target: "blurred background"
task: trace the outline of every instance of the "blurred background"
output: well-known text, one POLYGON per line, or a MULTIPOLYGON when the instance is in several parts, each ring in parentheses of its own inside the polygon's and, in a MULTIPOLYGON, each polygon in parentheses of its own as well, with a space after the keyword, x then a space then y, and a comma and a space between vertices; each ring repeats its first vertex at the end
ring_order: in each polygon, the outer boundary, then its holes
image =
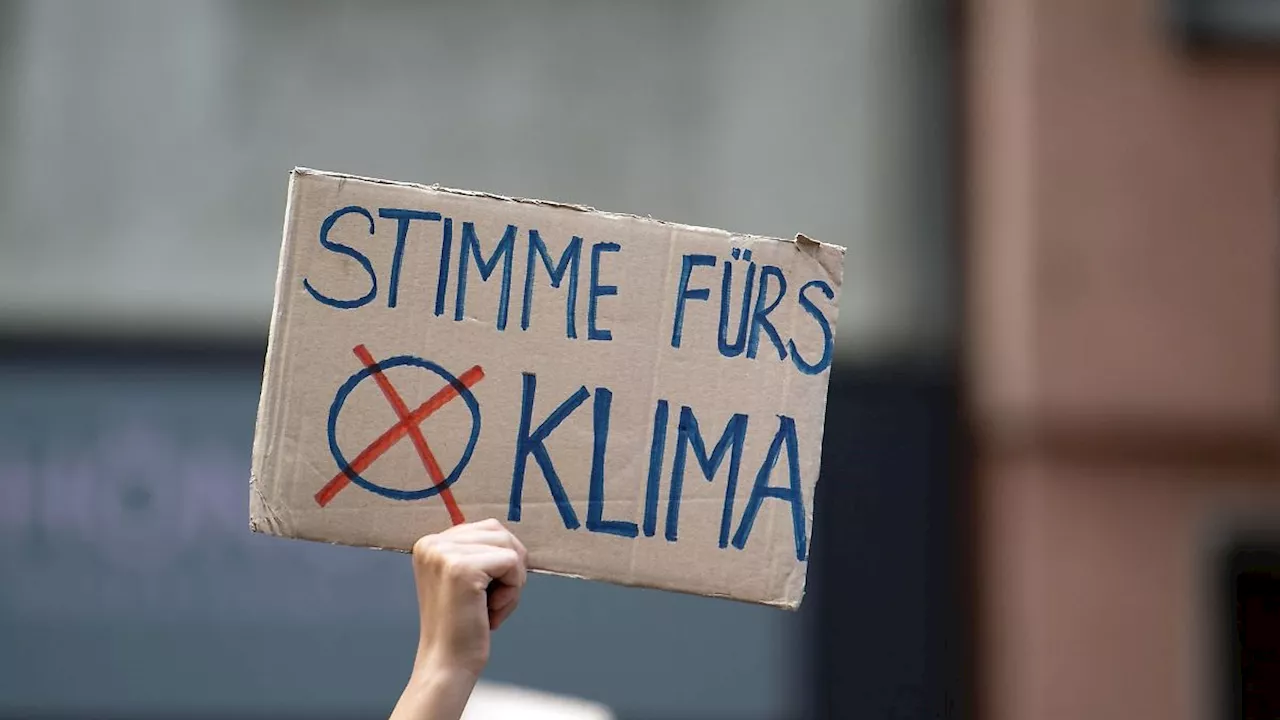
POLYGON ((858 0, 818 2, 333 2, 0 0, 0 718, 385 718, 405 681, 417 636, 411 573, 404 556, 250 535, 245 504, 249 458, 289 171, 294 165, 569 202, 784 238, 798 232, 848 247, 807 599, 799 613, 539 575, 496 644, 489 680, 603 703, 619 718, 1280 718, 1280 334, 1280 196, 1280 3, 1270 0, 858 0))

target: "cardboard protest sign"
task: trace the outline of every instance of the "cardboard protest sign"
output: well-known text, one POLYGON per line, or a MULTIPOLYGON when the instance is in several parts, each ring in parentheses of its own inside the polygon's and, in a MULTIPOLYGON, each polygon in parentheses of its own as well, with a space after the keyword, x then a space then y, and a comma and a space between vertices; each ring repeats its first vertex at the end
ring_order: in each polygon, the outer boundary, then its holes
POLYGON ((565 205, 297 169, 292 174, 250 480, 250 525, 256 532, 346 544, 408 550, 417 538, 456 523, 497 517, 522 539, 537 570, 796 608, 803 594, 844 249, 798 236, 794 241, 742 235, 565 205))

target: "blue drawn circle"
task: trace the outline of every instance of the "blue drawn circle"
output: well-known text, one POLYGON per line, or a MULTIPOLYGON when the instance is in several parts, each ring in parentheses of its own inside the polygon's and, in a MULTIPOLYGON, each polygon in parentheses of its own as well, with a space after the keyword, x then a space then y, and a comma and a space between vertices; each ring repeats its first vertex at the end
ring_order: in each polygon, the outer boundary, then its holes
POLYGON ((439 365, 415 356, 403 355, 389 358, 378 363, 376 368, 364 368, 354 374, 339 387, 329 413, 327 431, 332 456, 340 469, 347 468, 347 475, 354 483, 371 492, 396 500, 412 500, 428 498, 438 494, 456 481, 469 462, 480 433, 481 419, 479 405, 471 391, 455 377, 439 365), (337 420, 347 398, 354 389, 377 370, 383 370, 404 366, 423 368, 439 376, 453 387, 469 408, 472 418, 472 429, 467 445, 458 462, 439 485, 433 484, 422 490, 400 490, 377 485, 349 468, 349 464, 338 445, 336 435, 337 420))

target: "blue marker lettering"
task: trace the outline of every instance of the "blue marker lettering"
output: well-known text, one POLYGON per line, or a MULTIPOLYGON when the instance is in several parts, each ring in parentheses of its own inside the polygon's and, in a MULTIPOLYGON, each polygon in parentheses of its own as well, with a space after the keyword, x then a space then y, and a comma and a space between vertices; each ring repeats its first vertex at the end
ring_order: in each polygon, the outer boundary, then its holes
POLYGON ((451 256, 452 232, 453 223, 452 218, 444 217, 443 222, 441 249, 441 258, 438 273, 436 296, 434 311, 434 315, 438 317, 444 315, 451 256))
POLYGON ((798 298, 799 303, 805 311, 817 321, 824 336, 822 356, 817 363, 808 363, 798 352, 795 345, 794 339, 787 341, 795 365, 801 372, 812 375, 820 373, 830 365, 833 354, 833 336, 829 321, 813 302, 806 297, 805 292, 811 287, 817 287, 825 296, 829 300, 833 298, 834 292, 826 282, 819 280, 814 280, 805 284, 799 291, 798 298))
POLYGON ((401 265, 410 222, 414 220, 433 221, 442 220, 439 212, 413 210, 393 208, 380 208, 378 214, 380 218, 398 219, 397 233, 391 268, 387 306, 391 308, 396 308, 401 265))
POLYGON ((779 414, 779 428, 756 477, 753 488, 738 529, 733 539, 733 545, 739 549, 744 549, 763 499, 770 497, 787 501, 791 505, 796 557, 802 562, 806 557, 806 522, 801 485, 797 439, 794 419, 779 414), (789 487, 769 487, 768 482, 785 442, 788 459, 788 469, 789 487))
POLYGON ((690 275, 695 266, 714 266, 717 260, 713 255, 699 254, 683 255, 681 275, 678 287, 675 305, 671 345, 674 349, 681 346, 686 300, 708 301, 710 293, 709 288, 689 288, 690 275))
POLYGON ((465 316, 465 298, 467 286, 469 257, 474 259, 482 281, 488 281, 496 269, 499 260, 503 261, 500 295, 496 326, 498 330, 505 330, 509 303, 513 248, 517 229, 514 225, 509 225, 490 258, 486 261, 483 257, 473 222, 464 222, 462 227, 457 294, 455 306, 455 321, 461 321, 465 316))
POLYGON ((635 538, 639 531, 635 522, 603 519, 605 500, 605 469, 606 451, 610 417, 612 393, 608 388, 598 387, 595 392, 593 412, 593 451, 588 503, 588 514, 586 525, 588 531, 610 534, 622 537, 635 538))
POLYGON ((779 355, 779 360, 785 360, 787 353, 786 347, 776 329, 768 318, 769 314, 777 307, 786 295, 787 287, 785 276, 780 268, 770 265, 761 267, 758 292, 751 319, 751 328, 746 353, 747 358, 756 358, 760 339, 759 332, 763 329, 779 355), (766 301, 770 277, 778 280, 778 294, 770 301, 766 301))
MULTIPOLYGON (((722 287, 720 302, 720 318, 718 332, 718 347, 721 354, 726 357, 736 357, 744 351, 749 323, 748 313, 754 289, 754 281, 757 263, 749 262, 744 285, 736 339, 732 342, 728 342, 727 335, 731 311, 732 261, 726 260, 723 264, 722 287)), ((750 262, 752 253, 751 249, 741 250, 741 260, 750 262)), ((739 259, 740 250, 736 248, 732 250, 733 260, 739 259)))
POLYGON ((690 447, 705 478, 709 481, 713 479, 727 452, 730 452, 730 462, 723 509, 719 543, 720 547, 727 547, 739 469, 748 422, 747 415, 737 413, 731 418, 709 457, 696 419, 691 408, 684 405, 681 409, 669 494, 665 536, 668 541, 676 541, 682 489, 687 454, 690 447))
POLYGON ((660 398, 657 402, 654 415, 648 474, 646 485, 644 517, 643 522, 644 532, 647 537, 655 536, 660 481, 666 440, 666 430, 668 418, 668 401, 660 398))
POLYGON ((550 278, 550 283, 553 288, 559 288, 567 272, 569 276, 566 305, 566 333, 568 338, 576 338, 576 300, 581 248, 583 241, 581 237, 574 236, 554 267, 545 243, 536 229, 529 229, 529 247, 527 261, 521 324, 522 330, 528 330, 530 324, 535 268, 535 255, 539 256, 550 278))
POLYGON ((598 297, 617 295, 617 286, 599 284, 599 274, 600 254, 607 252, 618 252, 621 246, 616 243, 606 242, 593 244, 591 252, 590 283, 588 313, 588 340, 595 340, 608 341, 612 339, 610 329, 598 329, 596 323, 598 297))
POLYGON ((523 382, 521 414, 515 453, 508 519, 513 522, 519 522, 522 514, 522 499, 524 478, 528 457, 531 453, 542 470, 557 508, 567 529, 577 529, 580 525, 575 512, 555 469, 545 444, 547 437, 580 405, 590 396, 587 388, 582 387, 558 406, 534 431, 530 432, 531 419, 536 389, 536 376, 531 373, 523 373, 523 382))
POLYGON ((355 259, 369 276, 370 287, 367 293, 358 298, 350 300, 335 299, 320 292, 313 287, 307 278, 303 278, 303 286, 314 299, 326 305, 342 309, 352 309, 361 307, 374 299, 377 291, 377 279, 370 260, 363 254, 351 247, 328 239, 328 235, 338 219, 347 214, 354 213, 361 215, 368 220, 370 236, 374 234, 374 219, 367 209, 353 205, 336 210, 323 221, 319 235, 319 243, 324 249, 355 259))

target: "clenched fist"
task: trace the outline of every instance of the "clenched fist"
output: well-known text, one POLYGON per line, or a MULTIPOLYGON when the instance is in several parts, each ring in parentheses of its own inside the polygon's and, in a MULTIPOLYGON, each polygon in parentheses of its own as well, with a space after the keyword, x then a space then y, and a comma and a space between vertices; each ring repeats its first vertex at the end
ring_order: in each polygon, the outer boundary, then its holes
POLYGON ((419 645, 411 679, 392 716, 393 720, 459 718, 468 698, 490 655, 490 636, 515 609, 526 580, 526 550, 519 540, 495 519, 456 526, 438 534, 423 537, 412 548, 420 617, 419 645))

